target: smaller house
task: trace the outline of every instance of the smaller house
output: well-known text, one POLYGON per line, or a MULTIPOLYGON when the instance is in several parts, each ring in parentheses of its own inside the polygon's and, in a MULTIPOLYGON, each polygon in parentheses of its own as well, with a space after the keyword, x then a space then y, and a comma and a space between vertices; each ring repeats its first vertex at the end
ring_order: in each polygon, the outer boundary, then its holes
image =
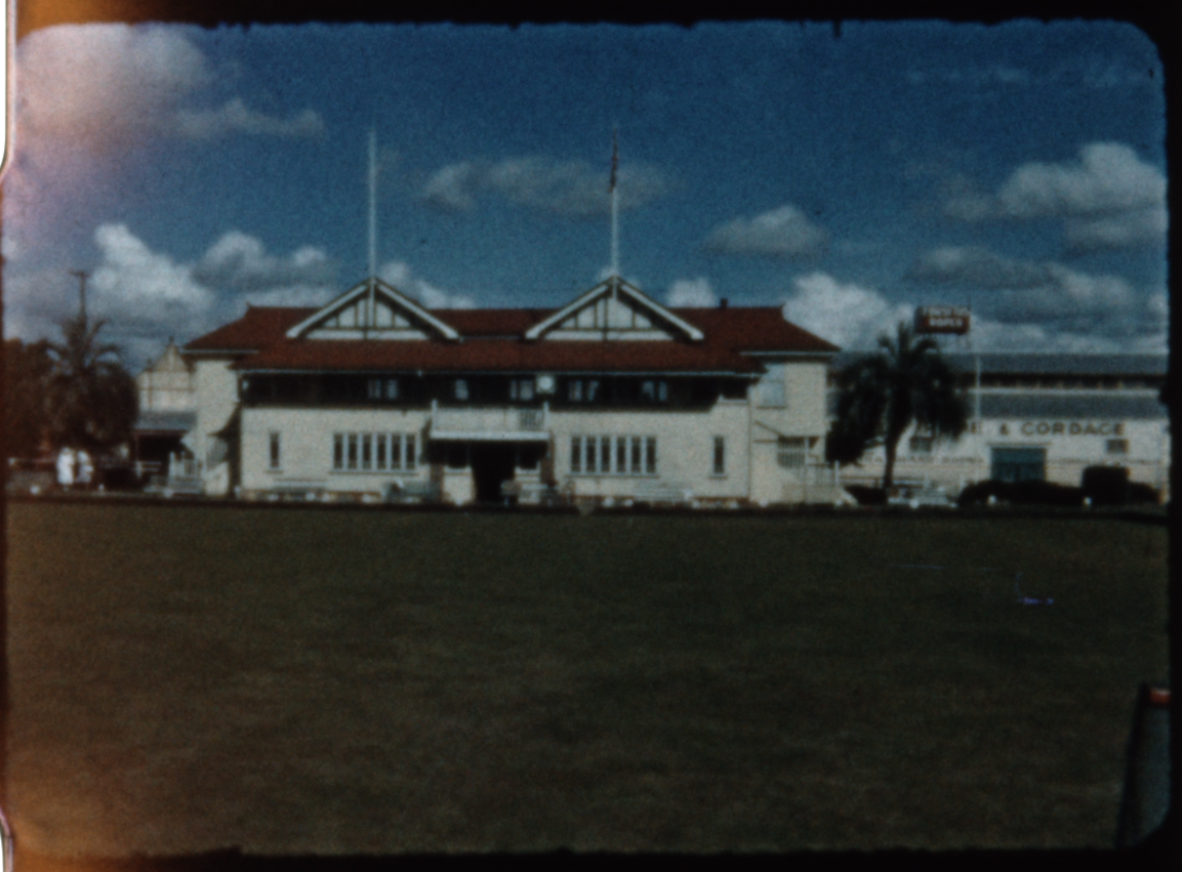
POLYGON ((139 394, 139 414, 133 430, 131 452, 136 474, 140 479, 168 473, 171 459, 185 457, 191 453, 181 440, 196 422, 196 398, 191 364, 183 358, 178 347, 170 340, 163 354, 135 378, 139 394))

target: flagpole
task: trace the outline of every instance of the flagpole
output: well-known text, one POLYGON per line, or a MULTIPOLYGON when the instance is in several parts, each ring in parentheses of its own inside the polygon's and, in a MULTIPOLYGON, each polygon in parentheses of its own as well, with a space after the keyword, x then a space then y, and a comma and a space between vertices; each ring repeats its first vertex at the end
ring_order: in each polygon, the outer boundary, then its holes
POLYGON ((368 271, 369 277, 368 312, 367 323, 371 326, 376 322, 375 301, 376 267, 376 238, 377 232, 376 203, 377 153, 376 138, 376 132, 372 127, 369 134, 369 144, 368 191, 369 195, 368 212, 368 271))
POLYGON ((618 237, 618 198, 617 183, 618 161, 618 138, 616 132, 613 128, 613 149, 610 187, 611 203, 611 257, 612 295, 614 300, 619 278, 618 237))

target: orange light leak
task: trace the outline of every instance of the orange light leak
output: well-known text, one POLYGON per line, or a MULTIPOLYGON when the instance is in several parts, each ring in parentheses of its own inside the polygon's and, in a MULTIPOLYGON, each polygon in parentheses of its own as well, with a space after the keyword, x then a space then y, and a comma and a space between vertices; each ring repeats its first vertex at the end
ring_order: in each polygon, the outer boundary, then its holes
POLYGON ((14 104, 12 91, 13 79, 12 73, 13 63, 12 37, 15 30, 15 0, 7 0, 0 21, 0 48, 3 52, 3 58, 0 64, 0 74, 3 78, 3 99, 0 109, 3 116, 0 120, 0 180, 2 180, 10 163, 12 108, 14 104))

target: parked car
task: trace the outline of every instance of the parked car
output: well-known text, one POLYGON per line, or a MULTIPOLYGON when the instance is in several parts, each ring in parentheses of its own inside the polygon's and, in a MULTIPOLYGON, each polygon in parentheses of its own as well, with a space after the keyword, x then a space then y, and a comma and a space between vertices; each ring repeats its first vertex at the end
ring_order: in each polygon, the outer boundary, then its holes
POLYGON ((955 505, 943 487, 935 486, 922 482, 915 483, 909 482, 903 482, 893 486, 886 503, 891 506, 907 506, 913 509, 917 509, 921 507, 950 507, 955 505))

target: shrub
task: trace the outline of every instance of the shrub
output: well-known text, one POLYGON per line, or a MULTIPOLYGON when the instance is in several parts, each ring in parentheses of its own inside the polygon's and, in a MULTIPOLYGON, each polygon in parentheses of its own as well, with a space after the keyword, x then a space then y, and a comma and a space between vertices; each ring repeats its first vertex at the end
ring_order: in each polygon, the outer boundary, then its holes
POLYGON ((1132 504, 1158 504, 1161 500, 1161 496, 1158 490, 1147 484, 1136 482, 1129 483, 1128 502, 1132 504))
POLYGON ((1092 466, 1083 470, 1081 485, 1084 494, 1091 499, 1093 505, 1125 505, 1129 500, 1130 495, 1129 472, 1126 467, 1092 466))
POLYGON ((1084 495, 1082 489, 1040 480, 1028 480, 1017 482, 986 480, 969 486, 963 489, 958 499, 958 505, 963 506, 985 504, 991 496, 1000 502, 1027 505, 1074 506, 1082 505, 1084 495))
POLYGON ((887 497, 885 489, 858 485, 849 485, 844 487, 848 493, 856 499, 859 505, 885 505, 887 501, 887 497))

